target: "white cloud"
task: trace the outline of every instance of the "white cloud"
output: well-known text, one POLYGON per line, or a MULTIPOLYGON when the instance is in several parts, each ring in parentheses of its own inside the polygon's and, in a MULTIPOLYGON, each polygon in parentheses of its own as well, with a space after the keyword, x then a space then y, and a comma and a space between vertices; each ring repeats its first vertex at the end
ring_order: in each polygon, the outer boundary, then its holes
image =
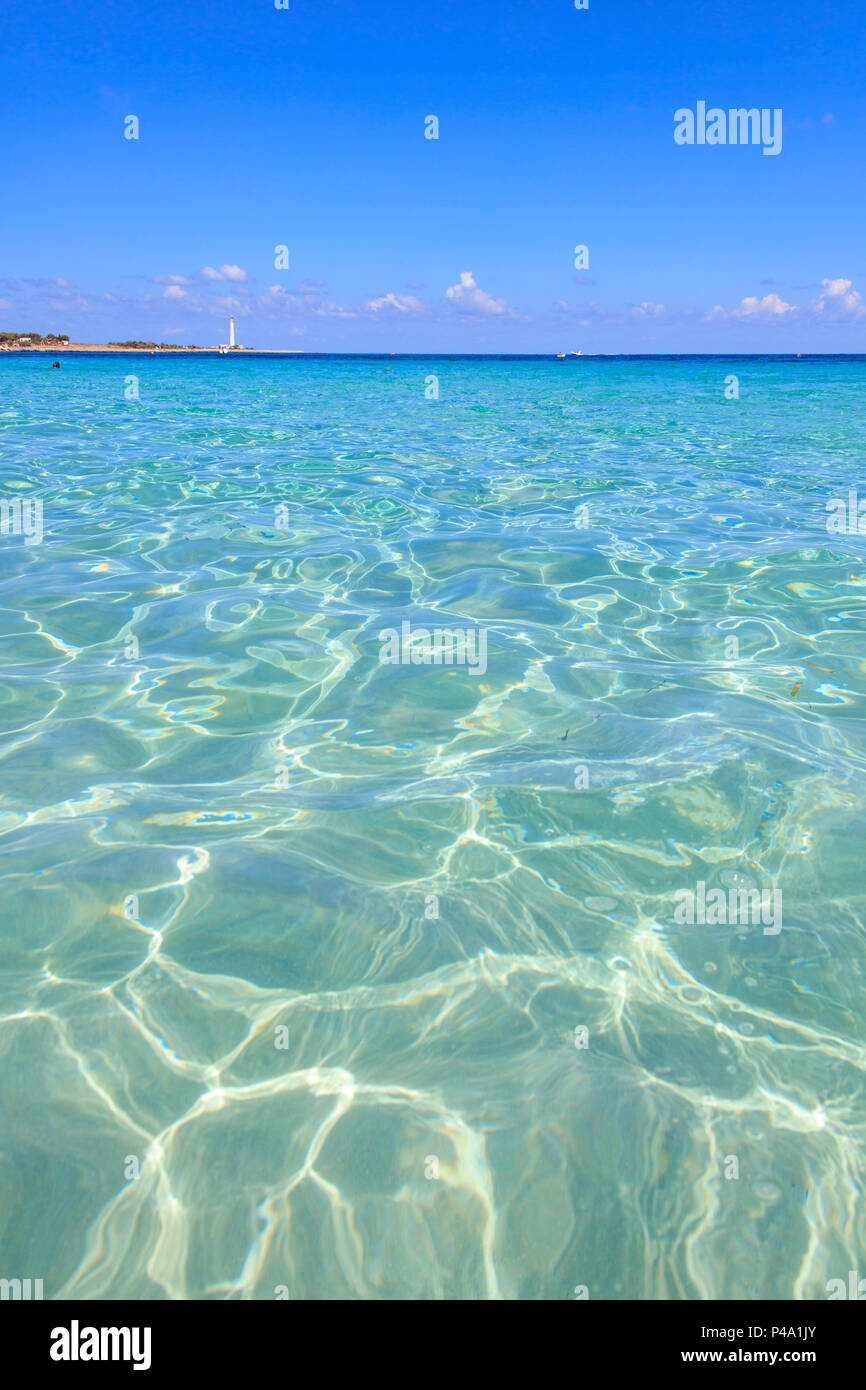
POLYGON ((67 295, 66 299, 49 301, 49 307, 55 310, 65 312, 76 308, 83 312, 91 312, 91 307, 89 303, 83 296, 79 295, 75 296, 67 295))
POLYGON ((387 294, 376 299, 367 301, 367 308, 375 312, 385 309, 392 309, 402 313, 406 313, 423 311, 424 305, 415 297, 411 295, 401 296, 389 291, 387 294))
MULTIPOLYGON (((153 277, 154 283, 173 285, 189 285, 193 283, 189 278, 179 275, 158 275, 153 277)), ((66 282, 57 282, 61 284, 66 282)))
POLYGON ((495 315, 508 315, 512 313, 504 299, 495 299, 478 287, 471 271, 461 271, 459 283, 446 289, 446 297, 459 308, 479 313, 495 315))
POLYGON ((632 317, 639 318, 659 318, 664 317, 666 313, 666 309, 664 304, 645 301, 640 304, 632 307, 631 312, 632 317))
POLYGON ((729 310, 720 304, 714 305, 711 311, 701 315, 701 321, 706 322, 728 321, 738 319, 769 320, 783 318, 789 315, 796 315, 800 312, 797 307, 787 303, 774 293, 769 293, 760 299, 756 296, 745 296, 736 308, 729 310))
POLYGON ((249 305, 231 296, 218 296, 208 301, 208 308, 212 313, 218 310, 227 312, 237 315, 248 315, 252 312, 249 305))
POLYGON ((823 278, 820 296, 801 308, 787 302, 774 293, 769 293, 762 298, 755 296, 745 296, 737 308, 729 311, 717 304, 710 313, 704 316, 704 321, 716 321, 722 319, 742 319, 772 321, 815 318, 821 321, 841 322, 848 320, 858 320, 866 314, 866 307, 863 303, 861 294, 852 288, 852 281, 844 278, 823 278))
POLYGON ((851 280, 840 278, 823 278, 819 296, 800 308, 789 303, 772 291, 761 298, 750 296, 744 297, 738 307, 728 310, 717 303, 710 312, 701 316, 704 322, 732 321, 736 320, 805 322, 810 320, 827 323, 858 321, 866 315, 866 307, 859 292, 853 289, 851 280))
POLYGON ((270 317, 284 317, 287 312, 302 316, 312 316, 326 318, 354 318, 358 316, 357 311, 351 307, 327 300, 318 290, 308 287, 303 287, 298 291, 291 291, 280 285, 271 285, 267 292, 258 299, 257 304, 270 317))
POLYGON ((796 311, 796 307, 786 302, 774 293, 769 293, 759 300, 755 295, 743 298, 738 308, 732 311, 734 317, 780 317, 796 311))
POLYGON ((840 278, 835 279, 823 278, 822 283, 822 291, 813 307, 815 312, 827 317, 837 318, 858 317, 866 314, 866 307, 862 303, 860 293, 851 289, 851 280, 840 278))
POLYGON ((204 267, 201 272, 204 278, 217 281, 227 280, 237 282, 247 281, 247 274, 239 265, 223 264, 218 271, 210 266, 204 267))
POLYGON ((187 292, 176 284, 170 284, 164 292, 164 297, 173 300, 180 300, 187 297, 187 292))

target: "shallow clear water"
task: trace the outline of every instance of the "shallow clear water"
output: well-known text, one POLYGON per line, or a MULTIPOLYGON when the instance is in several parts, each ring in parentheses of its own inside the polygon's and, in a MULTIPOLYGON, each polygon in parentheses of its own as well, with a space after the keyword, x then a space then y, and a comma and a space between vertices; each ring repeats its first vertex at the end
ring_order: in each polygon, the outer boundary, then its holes
POLYGON ((583 1285, 592 1299, 824 1298, 827 1280, 866 1270, 864 822, 864 535, 828 533, 826 503, 865 488, 866 359, 556 360, 118 358, 0 359, 0 496, 43 499, 42 543, 9 521, 0 549, 0 1277, 43 1277, 46 1298, 570 1298, 583 1285), (783 925, 677 922, 677 894, 698 886, 782 891, 783 925), (402 625, 485 632, 485 664, 384 664, 380 633, 402 625))

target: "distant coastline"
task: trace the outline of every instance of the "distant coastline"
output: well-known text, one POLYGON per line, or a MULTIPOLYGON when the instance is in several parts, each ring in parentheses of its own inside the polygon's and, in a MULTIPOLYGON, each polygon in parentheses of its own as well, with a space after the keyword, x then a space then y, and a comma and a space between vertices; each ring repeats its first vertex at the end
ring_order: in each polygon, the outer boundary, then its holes
POLYGON ((618 361, 730 361, 749 362, 776 361, 794 364, 821 361, 866 361, 865 352, 748 352, 740 351, 627 353, 602 351, 566 354, 552 350, 537 352, 466 352, 455 349, 397 352, 378 349, 338 352, 321 349, 254 348, 237 345, 186 345, 129 341, 124 343, 71 342, 67 339, 51 335, 37 342, 21 341, 26 336, 1 333, 0 338, 0 361, 6 353, 17 355, 40 354, 57 358, 67 354, 93 355, 228 356, 305 356, 311 359, 336 358, 348 360, 483 361, 559 361, 559 366, 618 361))
MULTIPOLYGON (((137 354, 170 355, 194 353, 214 354, 222 352, 219 345, 208 346, 158 345, 143 344, 134 346, 111 343, 58 342, 50 343, 43 342, 38 344, 0 343, 0 352, 39 353, 57 355, 64 353, 93 352, 119 354, 137 354)), ((304 350, 292 349, 257 349, 235 346, 224 351, 222 355, 303 355, 304 350)))

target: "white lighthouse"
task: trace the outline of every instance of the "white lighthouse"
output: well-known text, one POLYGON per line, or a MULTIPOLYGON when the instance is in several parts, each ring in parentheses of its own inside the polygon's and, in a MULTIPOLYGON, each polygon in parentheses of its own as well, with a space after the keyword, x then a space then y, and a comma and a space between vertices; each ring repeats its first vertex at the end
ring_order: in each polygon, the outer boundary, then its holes
POLYGON ((235 321, 232 315, 230 318, 230 336, 229 347, 235 347, 235 321))

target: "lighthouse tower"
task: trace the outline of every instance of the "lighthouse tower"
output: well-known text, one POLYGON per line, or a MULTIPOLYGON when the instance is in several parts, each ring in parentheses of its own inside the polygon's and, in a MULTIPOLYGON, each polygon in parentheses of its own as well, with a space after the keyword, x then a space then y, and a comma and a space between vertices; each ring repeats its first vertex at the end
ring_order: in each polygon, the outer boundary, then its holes
POLYGON ((235 347, 235 326, 234 317, 230 316, 230 347, 235 347))

